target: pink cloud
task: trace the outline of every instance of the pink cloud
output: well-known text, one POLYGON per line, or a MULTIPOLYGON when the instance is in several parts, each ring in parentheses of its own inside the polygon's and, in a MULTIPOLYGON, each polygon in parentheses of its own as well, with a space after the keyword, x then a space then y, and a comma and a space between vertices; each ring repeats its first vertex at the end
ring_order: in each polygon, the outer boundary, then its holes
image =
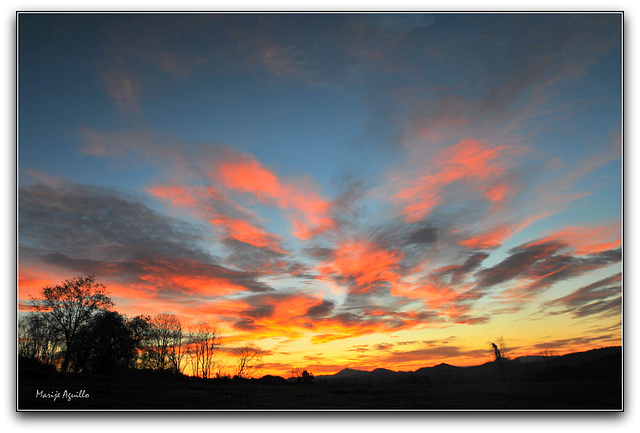
POLYGON ((287 252, 282 248, 280 236, 268 232, 255 223, 251 222, 249 213, 213 187, 163 185, 146 189, 155 197, 170 201, 174 206, 189 209, 196 215, 206 218, 208 222, 214 226, 226 236, 247 244, 260 248, 267 248, 275 252, 286 254, 287 252))
POLYGON ((399 184, 400 188, 393 196, 394 200, 400 204, 402 213, 408 222, 414 222, 423 218, 430 213, 431 209, 442 202, 445 188, 453 183, 462 182, 481 193, 484 198, 490 201, 496 206, 500 206, 511 196, 515 193, 513 185, 504 181, 504 177, 513 166, 509 159, 509 149, 502 147, 490 147, 473 140, 464 140, 453 146, 444 149, 439 152, 423 166, 419 166, 408 174, 404 173, 392 179, 392 182, 399 184))
POLYGON ((397 251, 388 251, 375 243, 367 240, 347 241, 342 243, 335 249, 333 257, 320 264, 317 269, 324 278, 333 278, 348 282, 352 281, 355 285, 354 291, 360 293, 370 292, 374 287, 375 283, 382 282, 390 283, 394 286, 400 283, 399 266, 404 254, 397 251))
POLYGON ((276 205, 291 212, 290 217, 294 227, 293 234, 300 239, 307 239, 335 227, 335 222, 330 215, 331 206, 330 202, 321 197, 308 182, 301 181, 293 182, 284 181, 249 155, 235 155, 232 159, 219 162, 214 175, 221 184, 230 189, 252 195, 264 203, 276 205))
POLYGON ((564 244, 576 254, 579 255, 593 254, 621 247, 621 224, 618 222, 611 223, 598 226, 582 226, 566 227, 538 240, 529 243, 524 247, 542 244, 550 242, 560 242, 564 244))

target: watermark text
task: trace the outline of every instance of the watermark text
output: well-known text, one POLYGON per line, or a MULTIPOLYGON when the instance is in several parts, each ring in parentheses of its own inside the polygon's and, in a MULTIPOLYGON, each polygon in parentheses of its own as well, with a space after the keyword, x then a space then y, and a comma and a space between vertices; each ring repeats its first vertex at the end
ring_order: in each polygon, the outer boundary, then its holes
POLYGON ((70 402, 75 399, 87 399, 91 396, 83 389, 75 392, 71 391, 65 389, 64 391, 55 390, 51 391, 40 390, 36 390, 36 398, 47 399, 54 401, 65 401, 70 402))

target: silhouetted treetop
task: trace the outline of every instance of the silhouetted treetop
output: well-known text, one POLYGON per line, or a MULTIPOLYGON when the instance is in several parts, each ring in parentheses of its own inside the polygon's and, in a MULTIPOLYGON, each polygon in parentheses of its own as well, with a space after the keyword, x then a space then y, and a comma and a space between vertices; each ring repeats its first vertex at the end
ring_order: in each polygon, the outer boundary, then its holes
POLYGON ((66 280, 57 286, 47 286, 42 289, 42 299, 31 298, 31 304, 35 310, 41 313, 43 318, 52 326, 60 331, 63 336, 65 345, 64 358, 62 365, 62 370, 67 372, 70 361, 70 355, 73 351, 76 338, 81 327, 87 324, 97 310, 111 308, 113 304, 104 285, 96 281, 94 276, 90 275, 86 277, 81 276, 66 280))

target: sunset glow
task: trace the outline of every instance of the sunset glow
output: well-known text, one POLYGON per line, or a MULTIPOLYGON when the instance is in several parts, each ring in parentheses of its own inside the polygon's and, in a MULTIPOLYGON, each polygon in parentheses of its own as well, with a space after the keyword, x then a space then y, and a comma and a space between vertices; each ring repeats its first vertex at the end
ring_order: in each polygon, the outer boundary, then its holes
POLYGON ((409 370, 445 363, 460 366, 481 364, 493 359, 489 343, 503 336, 512 358, 552 349, 560 354, 622 344, 622 142, 621 15, 615 14, 435 14, 76 14, 21 14, 18 23, 18 231, 18 311, 24 315, 42 288, 79 275, 92 275, 109 290, 116 310, 129 316, 173 313, 187 325, 206 321, 221 334, 220 369, 223 374, 234 367, 230 349, 252 342, 265 351, 263 374, 286 376, 292 368, 303 368, 315 374, 335 374, 343 368, 409 370))

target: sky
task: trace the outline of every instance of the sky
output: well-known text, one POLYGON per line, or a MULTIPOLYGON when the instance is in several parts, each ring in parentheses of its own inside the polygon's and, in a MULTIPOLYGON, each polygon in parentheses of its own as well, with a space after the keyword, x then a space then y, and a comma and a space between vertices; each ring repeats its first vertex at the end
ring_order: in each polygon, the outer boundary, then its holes
POLYGON ((344 368, 411 370, 444 362, 459 366, 480 364, 492 360, 491 342, 503 336, 511 358, 551 350, 559 354, 622 344, 622 51, 620 14, 354 14, 19 14, 18 19, 18 309, 26 313, 30 296, 71 277, 91 274, 107 286, 117 311, 130 316, 171 312, 187 323, 204 321, 218 327, 225 349, 253 342, 265 350, 263 374, 286 375, 291 368, 306 368, 314 374, 333 374, 344 368))

